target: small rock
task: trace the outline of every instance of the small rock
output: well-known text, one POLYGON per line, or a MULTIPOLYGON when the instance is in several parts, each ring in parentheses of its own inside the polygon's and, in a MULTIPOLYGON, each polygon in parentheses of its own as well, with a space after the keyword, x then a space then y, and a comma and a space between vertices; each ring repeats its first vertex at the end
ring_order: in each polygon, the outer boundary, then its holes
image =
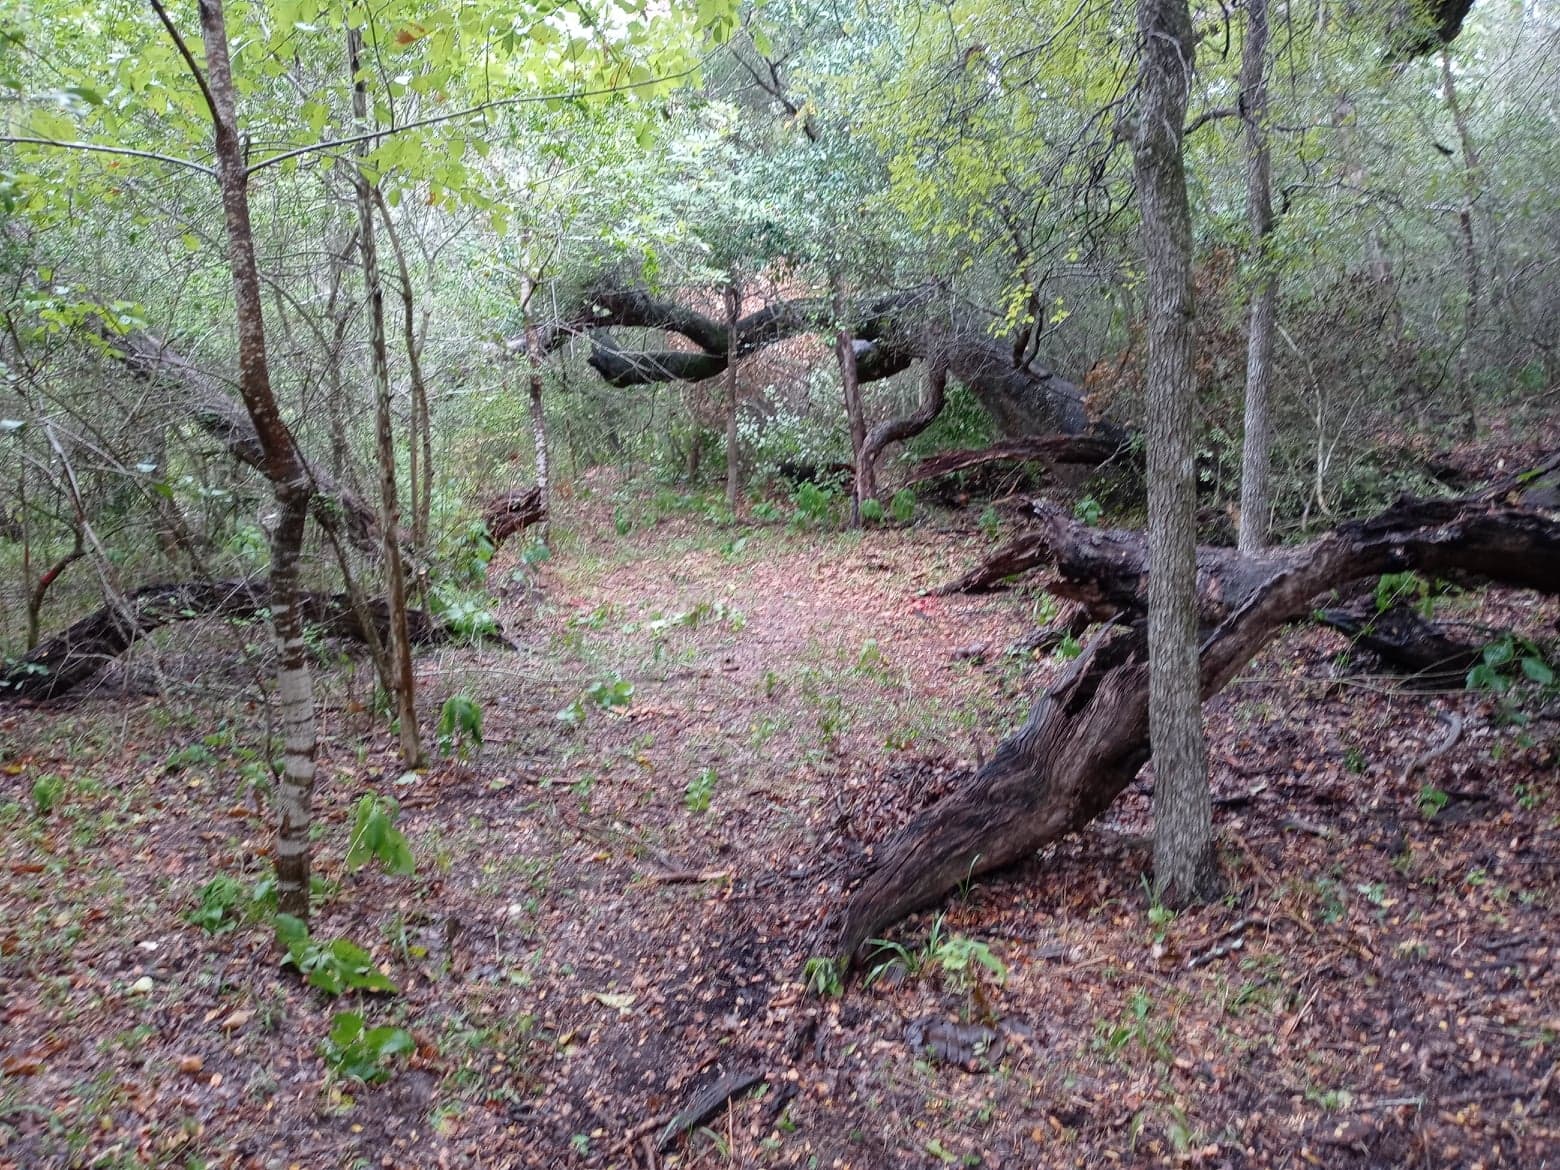
POLYGON ((149 975, 144 975, 131 984, 129 989, 132 994, 144 995, 150 993, 154 987, 154 981, 149 975))

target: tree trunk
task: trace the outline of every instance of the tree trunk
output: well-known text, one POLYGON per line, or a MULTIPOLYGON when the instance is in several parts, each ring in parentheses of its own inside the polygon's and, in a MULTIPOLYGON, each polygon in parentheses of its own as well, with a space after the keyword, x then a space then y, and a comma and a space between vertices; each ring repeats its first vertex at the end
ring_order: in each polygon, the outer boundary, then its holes
POLYGON ((536 283, 527 275, 522 290, 523 330, 526 341, 526 354, 529 377, 529 412, 535 455, 535 479, 536 503, 541 518, 534 522, 540 524, 540 539, 545 543, 547 536, 547 516, 549 508, 549 468, 547 436, 543 395, 544 385, 542 358, 539 335, 535 324, 532 300, 536 290, 536 283))
POLYGON ((876 488, 871 463, 867 458, 865 418, 858 373, 854 339, 846 319, 847 309, 843 281, 835 280, 834 307, 839 319, 835 343, 850 438, 853 466, 850 523, 852 527, 861 527, 861 506, 864 499, 876 497, 876 488))
POLYGON ((1249 310, 1240 510, 1237 541, 1242 553, 1259 553, 1267 544, 1270 520, 1272 350, 1275 332, 1278 283, 1269 244, 1275 221, 1272 201, 1267 88, 1268 0, 1248 0, 1240 79, 1242 112, 1245 122, 1247 205, 1251 261, 1258 275, 1249 310))
MULTIPOLYGON (((389 651, 400 748, 404 765, 415 770, 427 763, 420 737, 416 707, 415 677, 406 622, 407 598, 400 542, 400 511, 388 365, 383 286, 378 261, 374 190, 360 166, 351 167, 356 195, 359 226, 359 249, 369 314, 369 337, 375 395, 375 435, 380 477, 380 522, 387 600, 390 608, 389 651)), ((366 85, 359 75, 362 44, 361 31, 355 27, 347 29, 347 55, 352 86, 354 123, 361 134, 367 124, 366 85)), ((370 143, 365 139, 356 146, 360 158, 367 153, 370 143)))
POLYGON ((875 486, 878 461, 889 444, 906 442, 925 431, 942 412, 946 399, 947 370, 942 366, 934 363, 927 368, 926 382, 922 397, 915 411, 911 415, 886 420, 877 424, 866 434, 861 460, 870 472, 871 481, 875 486))
POLYGON ((277 698, 284 739, 284 772, 277 789, 278 826, 274 857, 280 910, 307 920, 310 870, 309 835, 317 737, 312 687, 297 595, 299 559, 306 515, 312 493, 309 471, 297 453, 295 439, 280 416, 270 382, 261 294, 251 226, 243 145, 237 131, 235 92, 230 64, 222 0, 199 0, 198 6, 206 59, 204 79, 158 0, 157 10, 205 91, 213 122, 216 167, 222 200, 236 308, 241 394, 264 458, 265 471, 275 493, 278 515, 271 537, 271 591, 273 624, 279 645, 277 698))
MULTIPOLYGON (((411 545, 413 556, 420 562, 426 562, 430 527, 433 473, 431 424, 426 383, 421 368, 422 343, 417 335, 411 279, 403 248, 388 205, 378 184, 373 184, 371 191, 396 263, 400 284, 403 341, 407 356, 410 393, 409 460, 408 486, 412 504, 411 545)), ((426 580, 419 580, 419 594, 426 586, 426 580)), ((417 575, 426 578, 426 570, 417 575)))
MULTIPOLYGON (((1148 647, 1142 615, 1151 603, 1147 552, 1139 534, 1088 528, 1047 506, 1033 539, 1046 542, 1058 579, 1047 588, 1062 597, 1102 606, 1117 617, 1036 703, 1025 726, 997 749, 990 761, 957 791, 917 816, 873 853, 873 861, 833 924, 835 953, 844 962, 857 958, 864 943, 901 917, 935 902, 970 879, 1027 857, 1044 844, 1085 825, 1113 802, 1149 756, 1148 647)), ((1202 647, 1192 694, 1204 701, 1219 692, 1287 622, 1309 616, 1318 600, 1343 586, 1388 572, 1464 573, 1551 595, 1560 594, 1560 524, 1542 512, 1507 507, 1497 501, 1476 498, 1450 501, 1404 501, 1374 519, 1347 524, 1305 547, 1248 558, 1228 549, 1203 549, 1199 614, 1211 632, 1202 647)))
POLYGON ((1212 840, 1206 754, 1197 689, 1196 573, 1194 449, 1196 404, 1192 364, 1193 315, 1191 219, 1186 189, 1182 135, 1194 64, 1195 40, 1186 0, 1141 0, 1139 5, 1140 107, 1134 158, 1148 276, 1148 351, 1145 401, 1147 450, 1150 579, 1148 619, 1149 721, 1155 759, 1155 867, 1158 892, 1167 903, 1178 904, 1215 897, 1220 886, 1212 840))
POLYGON ((734 516, 740 501, 741 479, 738 422, 739 394, 735 345, 738 334, 737 325, 740 317, 741 299, 740 289, 732 283, 725 291, 727 322, 725 365, 726 451, 726 506, 734 516))
POLYGON ((1463 163, 1463 198, 1458 213, 1466 296, 1463 335, 1458 345, 1454 373, 1459 413, 1459 435, 1464 440, 1474 439, 1477 429, 1476 408, 1471 384, 1469 351, 1480 323, 1482 290, 1474 224, 1474 206, 1480 188, 1480 160, 1463 110, 1457 94, 1449 49, 1443 48, 1440 54, 1443 93, 1457 130, 1463 163))

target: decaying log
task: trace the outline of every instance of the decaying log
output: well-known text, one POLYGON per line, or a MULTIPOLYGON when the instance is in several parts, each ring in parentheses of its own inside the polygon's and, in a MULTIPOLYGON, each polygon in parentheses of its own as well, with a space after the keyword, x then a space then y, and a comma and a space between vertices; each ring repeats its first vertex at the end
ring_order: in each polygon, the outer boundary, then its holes
POLYGON ((922 460, 911 473, 910 482, 915 483, 995 462, 1036 462, 1055 465, 1099 466, 1123 450, 1120 438, 1106 435, 1070 435, 1064 434, 1003 440, 986 448, 945 452, 922 460))
POLYGON ((518 488, 489 499, 483 510, 483 519, 493 543, 498 545, 532 525, 542 523, 547 517, 547 511, 540 484, 526 488, 518 488))
MULTIPOLYGON (((1110 598, 1118 614, 1062 676, 1040 696, 1027 721, 964 786, 924 811, 878 849, 832 926, 832 951, 844 962, 856 961, 866 941, 910 912, 933 903, 971 878, 1004 867, 1093 819, 1116 799, 1149 757, 1146 648, 1140 546, 1130 534, 1087 528, 1053 512, 1044 513, 1062 587, 1068 596, 1110 598)), ((1309 545, 1259 558, 1242 558, 1228 549, 1202 565, 1201 615, 1212 627, 1200 650, 1203 699, 1215 695, 1288 622, 1308 615, 1320 597, 1352 582, 1390 572, 1462 573, 1551 595, 1560 593, 1560 524, 1550 515, 1477 499, 1446 501, 1403 501, 1373 519, 1347 524, 1309 545)))
POLYGON ((1355 646, 1375 654, 1384 663, 1411 676, 1410 685, 1433 687, 1461 685, 1470 670, 1480 661, 1483 647, 1453 638, 1442 629, 1401 603, 1378 610, 1374 594, 1366 594, 1342 605, 1316 611, 1316 621, 1348 636, 1355 646))
MULTIPOLYGON (((47 639, 0 674, 0 701, 54 699, 87 681, 136 642, 164 625, 199 618, 245 619, 259 616, 269 609, 269 591, 263 582, 229 580, 148 585, 125 595, 123 607, 105 606, 47 639)), ((346 593, 302 593, 299 599, 305 622, 327 635, 365 641, 365 631, 346 593)), ((453 640, 453 635, 439 622, 424 611, 408 611, 410 641, 422 646, 453 640)), ((367 607, 381 638, 388 637, 387 611, 383 600, 375 600, 367 607)))

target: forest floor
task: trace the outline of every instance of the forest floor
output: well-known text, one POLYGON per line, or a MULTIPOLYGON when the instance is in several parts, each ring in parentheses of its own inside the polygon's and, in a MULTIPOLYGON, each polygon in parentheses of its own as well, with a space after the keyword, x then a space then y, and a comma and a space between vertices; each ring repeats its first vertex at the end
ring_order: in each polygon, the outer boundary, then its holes
MULTIPOLYGON (((252 920, 212 934, 187 920, 211 879, 228 874, 247 892, 268 873, 262 651, 239 652, 227 628, 187 626, 159 648, 171 698, 92 697, 73 704, 0 711, 0 1167, 651 1167, 1512 1166, 1560 1166, 1560 726, 1518 722, 1490 695, 1410 692, 1392 678, 1343 671, 1341 637, 1300 628, 1279 639, 1208 710, 1217 835, 1230 894, 1222 903, 1174 915, 1148 898, 1151 773, 1088 829, 894 931, 900 962, 837 997, 808 994, 803 971, 866 852, 977 766, 1063 660, 1006 652, 1044 616, 1042 596, 1026 587, 981 597, 924 597, 988 548, 971 516, 858 534, 715 528, 673 493, 617 498, 603 479, 560 506, 555 553, 532 580, 503 557, 489 575, 515 648, 444 649, 418 661, 429 725, 448 695, 470 693, 486 713, 481 754, 405 776, 388 732, 364 710, 372 679, 363 663, 322 669, 315 935, 368 947, 400 993, 331 1000, 282 967, 270 927, 252 920), (334 1073, 323 1053, 337 1011, 409 1029, 416 1047, 374 1088, 334 1073), (395 798, 417 867, 410 878, 343 863, 356 802, 369 790, 395 798), (998 1044, 967 1067, 934 1061, 919 1044, 940 1022, 997 1028, 998 1044), (670 1123, 711 1084, 738 1073, 760 1078, 681 1134, 670 1123)), ((1446 598, 1438 612, 1477 626, 1553 634, 1557 609, 1513 594, 1446 598)))

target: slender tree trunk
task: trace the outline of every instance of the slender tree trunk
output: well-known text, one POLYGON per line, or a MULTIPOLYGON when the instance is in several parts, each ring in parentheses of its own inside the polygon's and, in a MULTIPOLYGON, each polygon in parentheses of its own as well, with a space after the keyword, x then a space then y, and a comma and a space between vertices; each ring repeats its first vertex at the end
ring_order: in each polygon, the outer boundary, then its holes
POLYGON ((536 327, 532 302, 537 286, 529 275, 523 281, 521 310, 529 378, 529 411, 535 454, 535 480, 544 517, 539 526, 539 537, 545 544, 548 532, 546 515, 550 515, 548 446, 543 395, 544 381, 539 332, 536 327))
MULTIPOLYGON (((400 542, 401 530, 386 340, 383 288, 377 253, 374 192, 360 166, 352 169, 359 221, 359 248, 369 312, 369 334, 375 397, 376 446, 380 473, 380 522, 389 613, 389 644, 401 755, 406 768, 419 768, 426 763, 417 722, 415 680, 406 620, 407 597, 400 542)), ((360 130, 367 125, 366 87, 359 75, 362 42, 359 28, 347 29, 349 74, 352 79, 354 120, 360 130)), ((365 140, 358 145, 360 155, 366 153, 370 144, 365 140)))
MULTIPOLYGON (((200 21, 207 64, 204 79, 187 53, 189 66, 203 86, 212 114, 217 175, 221 192, 236 306, 240 391, 264 453, 265 470, 275 493, 278 515, 271 537, 270 581, 273 625, 278 642, 277 699, 283 734, 283 774, 277 789, 278 828, 274 852, 279 910, 307 919, 310 870, 309 835, 317 737, 313 695, 298 597, 298 564, 312 485, 291 433, 280 415, 270 382, 261 294, 250 217, 243 147, 237 132, 235 94, 229 57, 222 0, 199 0, 200 21)), ((154 0, 160 17, 182 51, 185 46, 158 0, 154 0)))
POLYGON ((1194 449, 1195 404, 1192 357, 1194 307, 1191 273, 1192 235, 1183 156, 1184 121, 1194 64, 1195 43, 1187 0, 1141 0, 1138 8, 1140 40, 1140 110, 1134 157, 1148 275, 1148 351, 1146 395, 1150 578, 1148 623, 1150 732, 1155 768, 1155 868, 1158 891, 1167 902, 1182 903, 1212 897, 1220 887, 1212 839, 1206 753, 1201 717, 1197 636, 1194 449))
POLYGON ((741 297, 739 287, 734 283, 727 287, 725 295, 727 314, 727 347, 725 376, 726 392, 726 502, 728 510, 735 514, 739 503, 741 480, 738 422, 738 391, 737 364, 735 348, 737 341, 737 323, 740 319, 741 297))
MULTIPOLYGON (((432 442, 427 389, 421 366, 422 341, 417 334, 411 278, 402 245, 389 208, 379 187, 375 183, 372 193, 389 241, 399 276, 403 339, 407 357, 410 388, 409 469, 408 484, 412 507, 411 538, 414 557, 426 562, 431 521, 431 500, 433 475, 432 442)), ((424 583, 425 572, 419 572, 419 592, 424 583)))
POLYGON ((1443 92, 1458 135, 1463 165, 1463 198, 1458 215, 1463 258, 1466 295, 1464 333, 1458 348, 1454 374, 1459 412, 1460 435, 1465 440, 1475 438, 1477 426, 1476 412, 1470 377, 1469 349, 1479 326, 1481 310, 1482 292, 1473 213, 1480 186, 1480 160, 1456 89, 1449 48, 1443 48, 1440 55, 1443 92))
POLYGON ((853 335, 847 323, 848 306, 842 280, 835 279, 834 308, 839 321, 836 337, 836 353, 840 371, 851 442, 853 472, 851 508, 851 527, 860 527, 862 500, 876 497, 875 478, 871 464, 867 457, 867 435, 853 335))
POLYGON ((1270 480, 1272 351, 1275 331, 1278 281, 1268 245, 1275 221, 1272 200, 1267 88, 1268 0, 1248 0, 1241 70, 1241 103, 1246 126, 1247 211, 1250 234, 1251 259, 1258 273, 1249 313, 1238 549, 1244 553, 1259 553, 1268 543, 1271 507, 1270 480))

